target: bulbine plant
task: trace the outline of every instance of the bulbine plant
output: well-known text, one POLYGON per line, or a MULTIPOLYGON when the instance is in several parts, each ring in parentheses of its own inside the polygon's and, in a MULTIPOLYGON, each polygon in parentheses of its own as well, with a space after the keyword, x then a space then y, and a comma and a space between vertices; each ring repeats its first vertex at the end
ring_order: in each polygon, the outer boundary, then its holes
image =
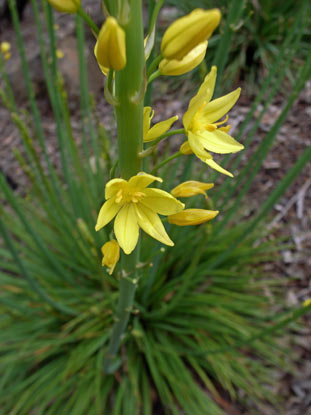
POLYGON ((48 34, 46 43, 38 0, 32 0, 44 74, 55 121, 61 159, 61 172, 53 166, 47 151, 46 138, 33 88, 14 0, 9 1, 29 99, 30 115, 18 110, 6 71, 12 52, 7 46, 0 57, 2 81, 0 97, 21 135, 25 153, 15 150, 15 154, 30 182, 27 197, 13 193, 3 175, 0 180, 4 205, 1 209, 0 228, 4 243, 1 247, 0 274, 2 319, 0 341, 0 407, 8 414, 145 414, 222 414, 231 405, 222 398, 222 390, 237 400, 239 390, 244 391, 246 401, 269 400, 277 404, 277 399, 268 390, 271 366, 285 365, 290 370, 286 347, 278 344, 279 332, 307 312, 309 304, 276 314, 269 305, 270 299, 258 293, 268 286, 275 301, 279 301, 278 284, 261 275, 260 263, 272 258, 279 249, 258 226, 276 201, 310 159, 310 148, 305 151, 253 218, 244 221, 237 208, 257 172, 292 104, 308 76, 310 61, 300 71, 296 86, 278 120, 245 167, 233 178, 240 159, 236 158, 228 171, 229 155, 247 147, 257 128, 252 131, 242 146, 240 138, 273 78, 268 79, 236 138, 231 137, 228 114, 239 98, 241 88, 214 96, 217 79, 217 67, 213 65, 192 97, 182 118, 183 128, 173 128, 177 116, 152 124, 154 113, 151 104, 152 83, 159 77, 184 75, 199 65, 208 51, 208 43, 221 19, 221 11, 197 9, 173 22, 164 32, 159 53, 154 47, 157 18, 164 0, 149 3, 149 27, 144 34, 141 0, 103 0, 102 7, 105 18, 101 29, 84 10, 79 0, 43 0, 41 4, 48 34), (66 93, 58 67, 53 8, 60 12, 73 14, 76 22, 80 77, 82 150, 75 140, 66 93), (94 54, 105 81, 105 99, 113 106, 117 131, 117 156, 113 159, 106 131, 97 116, 94 102, 88 91, 84 50, 84 22, 94 34, 94 54), (177 153, 170 152, 170 138, 175 135, 182 137, 177 153), (218 189, 213 182, 218 174, 226 179, 218 189), (227 154, 218 164, 213 154, 227 154), (232 215, 237 219, 232 227, 226 226, 232 215), (160 144, 165 143, 168 151, 162 152, 160 144), (236 186, 242 186, 235 200, 236 186))

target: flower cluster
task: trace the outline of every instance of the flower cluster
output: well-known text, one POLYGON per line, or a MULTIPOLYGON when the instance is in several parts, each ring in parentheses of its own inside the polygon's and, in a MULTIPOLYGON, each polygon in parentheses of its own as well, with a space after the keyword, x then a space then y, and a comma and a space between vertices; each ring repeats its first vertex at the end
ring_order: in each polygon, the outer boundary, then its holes
MULTIPOLYGON (((174 246, 173 242, 169 237, 162 222, 158 215, 167 215, 169 223, 181 226, 196 225, 206 222, 214 218, 218 213, 218 211, 207 210, 203 209, 186 209, 184 204, 177 200, 175 196, 180 197, 187 197, 202 194, 206 197, 205 191, 212 188, 214 184, 192 181, 188 181, 181 184, 176 187, 169 193, 157 188, 149 188, 148 186, 155 181, 162 183, 163 179, 142 172, 127 181, 123 179, 116 178, 111 180, 106 184, 105 197, 106 201, 103 205, 99 213, 96 226, 96 231, 100 230, 115 218, 114 225, 114 232, 119 245, 126 254, 130 254, 135 248, 138 241, 140 228, 152 237, 160 242, 169 246, 174 246)), ((104 253, 108 259, 103 262, 112 269, 110 257, 115 258, 115 244, 111 245, 108 244, 103 246, 104 253)))
MULTIPOLYGON (((114 218, 114 231, 117 241, 106 243, 103 248, 104 259, 103 264, 108 266, 111 274, 120 255, 116 248, 117 243, 127 255, 134 251, 138 241, 140 228, 155 239, 169 246, 175 245, 167 233, 159 215, 166 215, 169 223, 180 226, 197 225, 207 222, 216 217, 219 212, 215 210, 186 208, 177 198, 185 198, 201 194, 207 198, 206 191, 212 188, 213 184, 194 181, 188 181, 180 184, 169 193, 159 189, 147 187, 154 181, 162 182, 162 179, 146 173, 140 173, 127 180, 118 178, 110 180, 106 186, 105 202, 100 211, 95 229, 99 230, 108 224, 114 218)), ((231 176, 233 175, 215 162, 211 153, 225 154, 241 151, 244 147, 228 134, 231 125, 224 126, 228 118, 218 121, 227 114, 240 96, 240 88, 222 97, 212 100, 215 87, 217 70, 213 66, 195 96, 191 99, 188 109, 183 117, 184 132, 187 138, 180 148, 182 154, 195 154, 200 160, 221 173, 231 176)), ((164 34, 161 45, 162 58, 157 71, 162 75, 177 76, 190 71, 201 63, 204 58, 208 44, 208 40, 219 23, 221 16, 218 9, 208 11, 197 9, 188 15, 174 22, 164 34)), ((109 17, 101 28, 94 50, 99 66, 105 75, 111 70, 122 70, 126 64, 126 42, 125 35, 115 18, 109 17)), ((174 122, 178 120, 177 115, 151 126, 154 112, 150 106, 145 106, 143 114, 143 142, 148 143, 166 136, 174 122)))
MULTIPOLYGON (((178 198, 187 198, 198 195, 203 195, 207 201, 206 191, 212 189, 213 184, 191 180, 180 184, 169 192, 148 186, 155 182, 162 183, 162 178, 143 172, 138 173, 136 168, 136 174, 126 180, 122 178, 114 178, 107 183, 105 189, 105 202, 100 210, 95 229, 98 231, 114 220, 114 232, 115 238, 105 243, 102 248, 103 266, 107 266, 112 274, 120 255, 120 247, 127 256, 132 253, 138 244, 140 229, 161 243, 170 246, 175 245, 168 235, 159 215, 167 216, 168 223, 180 226, 198 225, 211 220, 220 212, 216 210, 187 208, 178 198)), ((240 88, 219 98, 213 99, 217 73, 217 69, 214 65, 205 78, 196 95, 191 99, 182 119, 184 129, 168 131, 178 119, 176 115, 152 125, 154 111, 150 106, 140 107, 139 119, 143 122, 141 132, 137 138, 140 142, 139 149, 143 142, 147 147, 136 156, 146 157, 156 150, 158 143, 176 132, 185 134, 187 140, 181 145, 177 156, 194 154, 203 162, 219 172, 232 177, 232 174, 216 163, 212 153, 221 154, 236 153, 244 148, 229 133, 231 125, 226 125, 229 111, 239 98, 240 88)), ((189 14, 176 20, 167 29, 162 38, 160 55, 149 65, 142 91, 137 91, 136 97, 130 97, 129 104, 134 106, 137 99, 142 99, 147 84, 158 76, 179 76, 196 68, 204 59, 208 45, 208 41, 219 24, 222 15, 218 9, 207 10, 196 9, 189 14)), ((108 16, 100 29, 92 25, 93 31, 97 38, 93 51, 100 68, 106 76, 105 95, 109 102, 117 108, 119 104, 116 94, 117 89, 115 84, 129 64, 128 49, 132 42, 127 42, 128 16, 126 11, 115 6, 113 15, 109 15, 109 7, 106 11, 108 16), (115 76, 115 71, 119 71, 119 75, 115 76)), ((89 21, 90 19, 82 10, 80 0, 48 0, 51 5, 59 11, 70 13, 78 13, 89 21)), ((149 58, 154 40, 151 30, 145 40, 145 61, 149 58)))

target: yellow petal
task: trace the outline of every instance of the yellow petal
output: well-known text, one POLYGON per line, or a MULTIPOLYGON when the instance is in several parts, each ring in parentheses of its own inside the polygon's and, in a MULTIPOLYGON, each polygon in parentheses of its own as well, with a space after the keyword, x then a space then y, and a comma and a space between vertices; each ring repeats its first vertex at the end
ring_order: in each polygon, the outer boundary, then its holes
POLYGON ((196 181, 187 181, 180 184, 173 189, 171 190, 171 194, 175 197, 190 197, 195 195, 202 194, 206 197, 206 191, 214 187, 214 183, 207 183, 196 181))
POLYGON ((112 220, 119 211, 121 206, 115 203, 115 198, 112 198, 110 199, 104 203, 100 210, 95 228, 96 232, 102 228, 112 220))
MULTIPOLYGON (((101 65, 97 59, 98 66, 99 64, 100 69, 105 76, 108 76, 109 70, 109 68, 107 68, 101 65)), ((96 42, 94 49, 94 53, 95 57, 97 56, 98 44, 98 42, 96 42)))
POLYGON ((115 220, 114 225, 114 231, 118 242, 120 246, 126 254, 130 254, 135 248, 137 244, 139 235, 139 229, 137 221, 137 217, 135 211, 134 205, 132 203, 128 203, 123 206, 119 212, 115 220))
POLYGON ((194 116, 204 102, 208 103, 211 99, 213 95, 216 81, 217 74, 217 70, 216 66, 213 66, 210 71, 206 76, 196 95, 191 99, 188 108, 187 112, 183 115, 183 123, 187 131, 191 122, 194 116))
POLYGON ((159 69, 162 75, 173 76, 181 75, 191 71, 201 63, 204 58, 208 44, 205 40, 192 50, 180 60, 172 59, 173 60, 163 59, 159 65, 159 69))
POLYGON ((178 212, 184 209, 184 204, 179 201, 169 193, 165 191, 158 189, 150 188, 152 189, 145 189, 144 191, 145 197, 140 200, 140 203, 147 207, 153 211, 159 214, 166 215, 170 215, 178 212))
POLYGON ((164 121, 162 121, 154 125, 147 133, 146 138, 144 134, 144 141, 147 142, 152 141, 156 139, 169 130, 171 126, 174 122, 178 120, 178 116, 176 115, 164 121))
POLYGON ((127 183, 127 181, 123 179, 117 178, 111 180, 106 184, 105 191, 105 198, 108 199, 109 199, 116 195, 117 192, 124 187, 127 183))
POLYGON ((244 146, 238 142, 232 137, 224 131, 223 131, 217 129, 211 132, 211 131, 196 132, 196 136, 205 149, 212 152, 222 154, 234 153, 243 150, 244 146))
POLYGON ((197 157, 205 159, 212 159, 212 157, 205 149, 198 135, 189 131, 188 135, 188 139, 189 145, 197 157))
POLYGON ((125 67, 126 63, 126 42, 125 33, 122 27, 119 25, 117 20, 113 17, 109 16, 106 20, 102 27, 98 36, 97 43, 97 47, 94 48, 96 58, 100 66, 106 68, 116 70, 121 70, 125 67))
POLYGON ((140 203, 135 205, 136 212, 139 226, 148 234, 155 239, 169 246, 173 246, 175 244, 171 240, 167 234, 162 222, 157 214, 150 209, 146 207, 140 203))
POLYGON ((78 10, 80 6, 80 0, 48 0, 48 1, 51 5, 54 8, 58 11, 68 13, 76 13, 78 10))
POLYGON ((178 19, 170 25, 164 34, 161 44, 161 51, 163 56, 167 59, 181 59, 199 44, 208 39, 214 30, 218 26, 221 16, 219 9, 206 10, 200 9, 196 9, 189 14, 178 19))
POLYGON ((212 159, 200 159, 207 164, 212 168, 218 171, 219 172, 229 176, 229 177, 233 177, 233 174, 223 168, 212 159))
POLYGON ((208 103, 202 113, 202 117, 204 117, 208 123, 212 123, 218 120, 228 113, 240 96, 241 88, 237 88, 236 90, 224 96, 214 100, 208 103))
POLYGON ((198 91, 197 95, 189 102, 195 102, 198 98, 198 100, 202 100, 202 97, 204 97, 204 101, 209 102, 213 96, 216 82, 217 74, 217 67, 213 65, 210 71, 205 77, 203 82, 198 91))
POLYGON ((168 222, 180 226, 185 226, 196 225, 201 224, 210 220, 214 218, 220 211, 214 211, 202 209, 186 209, 174 215, 168 216, 168 222))
POLYGON ((154 112, 150 106, 146 106, 148 107, 144 107, 143 116, 143 136, 144 142, 147 137, 148 132, 150 128, 150 123, 154 115, 154 112))
POLYGON ((109 269, 110 276, 113 272, 116 265, 120 258, 120 249, 119 245, 116 240, 112 240, 107 242, 102 246, 101 251, 103 255, 102 264, 102 266, 107 266, 109 269))
POLYGON ((146 187, 150 185, 150 184, 155 181, 162 182, 164 181, 160 178, 143 172, 141 172, 136 175, 136 176, 131 177, 128 183, 131 188, 139 188, 141 189, 146 187))
POLYGON ((196 135, 189 131, 188 136, 188 141, 191 148, 197 157, 202 161, 207 164, 214 169, 218 171, 231 177, 234 177, 231 173, 224 169, 214 161, 212 155, 205 150, 203 145, 200 140, 196 135))

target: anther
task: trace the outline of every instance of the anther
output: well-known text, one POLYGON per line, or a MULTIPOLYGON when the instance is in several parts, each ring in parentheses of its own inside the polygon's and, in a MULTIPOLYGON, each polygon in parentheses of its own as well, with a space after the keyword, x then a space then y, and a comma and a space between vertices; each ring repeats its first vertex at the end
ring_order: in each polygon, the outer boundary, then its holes
POLYGON ((115 201, 116 203, 120 203, 122 199, 123 195, 123 193, 121 189, 117 192, 117 193, 115 201))

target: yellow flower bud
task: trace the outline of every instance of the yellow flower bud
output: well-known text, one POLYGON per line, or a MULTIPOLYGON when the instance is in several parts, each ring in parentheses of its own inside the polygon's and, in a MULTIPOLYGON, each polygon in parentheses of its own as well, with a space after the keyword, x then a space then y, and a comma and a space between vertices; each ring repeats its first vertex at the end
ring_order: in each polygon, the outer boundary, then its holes
POLYGON ((75 13, 79 10, 81 2, 81 0, 48 0, 48 1, 52 7, 56 9, 57 11, 67 13, 75 13))
POLYGON ((188 141, 186 141, 180 146, 180 150, 179 151, 184 155, 188 155, 193 154, 193 151, 190 146, 188 141))
POLYGON ((64 52, 62 50, 58 49, 56 51, 56 56, 58 59, 62 59, 64 56, 64 52))
POLYGON ((154 140, 158 138, 169 130, 174 122, 178 120, 178 116, 177 115, 169 118, 169 119, 160 122, 156 124, 150 128, 150 124, 152 119, 154 115, 154 112, 151 107, 147 106, 148 107, 144 107, 143 120, 143 141, 145 142, 149 142, 154 140))
POLYGON ((174 215, 168 216, 168 222, 179 226, 183 226, 196 225, 201 224, 210 220, 216 217, 219 211, 214 211, 202 209, 186 209, 174 215))
POLYGON ((172 59, 171 60, 167 59, 162 60, 159 65, 159 69, 162 75, 166 75, 173 76, 181 75, 189 72, 200 64, 204 58, 206 51, 208 43, 206 40, 197 46, 193 49, 186 55, 180 60, 172 59))
POLYGON ((3 41, 0 45, 0 49, 2 54, 6 54, 6 53, 10 52, 11 48, 11 44, 9 42, 3 41))
POLYGON ((4 60, 9 60, 11 57, 11 51, 10 53, 11 48, 11 44, 9 42, 3 41, 0 45, 0 51, 3 56, 4 60))
POLYGON ((196 181, 187 181, 180 184, 173 189, 172 189, 170 193, 176 198, 181 197, 190 197, 195 195, 202 194, 206 197, 206 191, 214 187, 214 183, 207 183, 196 181))
POLYGON ((110 69, 117 70, 121 70, 125 67, 126 63, 126 41, 125 32, 114 17, 111 16, 107 18, 100 31, 94 51, 97 60, 100 67, 110 69))
POLYGON ((163 56, 167 59, 175 59, 179 60, 181 59, 202 42, 209 39, 215 29, 218 25, 221 17, 221 12, 217 9, 208 10, 196 9, 193 12, 177 20, 170 25, 164 34, 161 45, 161 51, 163 56))
POLYGON ((113 272, 116 265, 119 260, 120 256, 120 248, 118 243, 116 240, 112 240, 107 242, 103 245, 101 249, 103 256, 102 262, 102 266, 107 266, 109 269, 110 276, 113 272))

